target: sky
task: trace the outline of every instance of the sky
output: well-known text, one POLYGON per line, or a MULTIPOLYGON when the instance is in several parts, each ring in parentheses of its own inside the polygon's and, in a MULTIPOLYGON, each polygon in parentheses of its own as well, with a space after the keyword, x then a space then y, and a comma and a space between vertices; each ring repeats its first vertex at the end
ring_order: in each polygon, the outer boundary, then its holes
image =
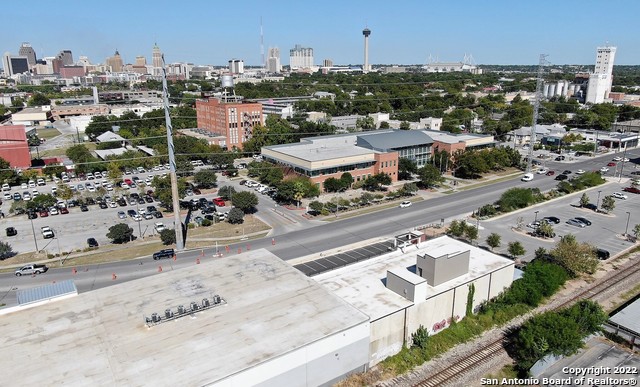
POLYGON ((280 47, 282 65, 289 65, 289 51, 296 44, 314 49, 314 62, 320 65, 324 59, 331 59, 336 64, 363 64, 364 48, 362 29, 367 27, 372 31, 369 41, 369 63, 374 64, 424 64, 430 59, 445 62, 460 62, 469 53, 476 64, 538 64, 539 54, 548 54, 547 61, 552 64, 595 64, 596 47, 609 44, 617 47, 615 65, 640 65, 640 38, 637 21, 640 10, 640 0, 542 0, 534 1, 512 0, 367 0, 268 0, 221 1, 217 0, 128 0, 95 1, 77 0, 33 0, 29 1, 12 1, 4 6, 0 50, 17 55, 21 42, 30 42, 38 57, 55 56, 60 50, 71 49, 75 62, 82 54, 95 64, 102 63, 118 49, 125 63, 133 63, 136 56, 145 55, 149 64, 154 43, 159 45, 167 62, 185 62, 223 66, 232 58, 242 59, 247 67, 261 64, 261 19, 265 58, 269 47, 280 47))

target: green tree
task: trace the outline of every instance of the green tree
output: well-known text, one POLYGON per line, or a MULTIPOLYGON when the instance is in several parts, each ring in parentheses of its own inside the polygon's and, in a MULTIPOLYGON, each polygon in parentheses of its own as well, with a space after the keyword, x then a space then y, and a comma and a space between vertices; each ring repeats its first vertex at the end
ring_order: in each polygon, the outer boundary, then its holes
POLYGON ((536 229, 535 233, 539 236, 546 238, 551 238, 555 236, 555 233, 551 224, 547 222, 541 222, 539 226, 536 229))
MULTIPOLYGON (((173 210, 173 198, 171 188, 171 182, 169 176, 165 177, 155 176, 152 181, 152 185, 154 189, 154 192, 157 199, 163 206, 169 210, 173 210)), ((186 181, 182 178, 178 178, 178 194, 180 200, 185 197, 187 186, 186 181)))
POLYGON ((417 166, 415 162, 409 159, 400 157, 398 161, 398 180, 407 180, 412 178, 412 174, 419 172, 417 166))
POLYGON ((380 122, 379 128, 382 129, 389 129, 390 127, 389 122, 387 121, 384 121, 380 122))
POLYGON ((463 236, 468 226, 466 222, 461 220, 454 220, 450 223, 449 227, 446 232, 449 235, 451 235, 458 238, 463 236))
POLYGON ((508 253, 515 259, 520 256, 526 254, 526 251, 522 245, 519 241, 513 241, 515 242, 510 242, 508 245, 508 253))
POLYGON ((501 245, 501 236, 496 233, 492 233, 486 238, 486 242, 489 247, 490 247, 492 251, 501 245))
POLYGON ((550 254, 556 262, 566 269, 571 276, 576 276, 582 273, 593 274, 596 270, 599 264, 594 247, 586 243, 579 243, 573 234, 568 234, 561 237, 555 248, 550 251, 550 254))
POLYGON ((244 212, 238 208, 232 208, 229 212, 227 219, 227 221, 231 224, 239 224, 243 223, 244 219, 244 212))
POLYGON ((74 193, 69 186, 70 185, 64 184, 60 184, 58 185, 57 186, 57 191, 56 193, 58 197, 64 200, 68 200, 72 198, 74 195, 74 193))
POLYGON ((107 238, 111 239, 113 243, 117 244, 121 244, 126 243, 132 240, 133 236, 133 229, 124 223, 119 223, 110 227, 108 232, 106 235, 107 238))
POLYGON ((207 189, 215 187, 217 183, 217 176, 215 171, 211 169, 203 169, 198 171, 194 175, 194 181, 197 185, 199 187, 207 189))
POLYGON ((426 165, 418 170, 418 176, 420 180, 420 184, 424 187, 432 187, 444 181, 444 179, 441 174, 439 169, 434 166, 430 164, 426 164, 426 165))
POLYGON ((27 102, 28 106, 37 106, 50 105, 51 103, 50 99, 45 96, 44 94, 36 92, 32 96, 27 102))
POLYGON ((26 205, 26 209, 35 209, 40 207, 48 208, 54 206, 57 202, 56 198, 49 194, 40 194, 29 201, 26 205))
POLYGON ((235 193, 232 198, 232 202, 233 206, 241 210, 245 213, 253 212, 258 204, 258 198, 253 192, 245 191, 240 191, 242 192, 235 193))
POLYGON ((161 240, 164 245, 171 245, 176 243, 176 239, 175 230, 173 229, 168 229, 166 228, 161 231, 159 235, 161 240))
POLYGON ((633 233, 636 238, 640 238, 640 224, 636 224, 633 229, 633 233))
POLYGON ((61 177, 61 173, 66 171, 66 167, 59 165, 48 165, 50 166, 45 166, 43 169, 43 173, 47 176, 51 178, 55 176, 57 177, 61 177))
POLYGON ((478 229, 477 227, 471 226, 467 226, 464 232, 465 238, 470 241, 469 242, 473 243, 474 240, 478 239, 479 234, 478 229))
POLYGON ((369 116, 366 117, 358 118, 356 122, 356 128, 359 128, 363 130, 368 130, 375 129, 375 125, 373 117, 369 116))
POLYGON ((402 130, 410 130, 410 123, 406 121, 402 121, 400 124, 399 128, 402 130))
POLYGON ((601 208, 608 213, 613 211, 615 207, 615 200, 612 196, 608 195, 603 198, 601 205, 601 208))
POLYGON ((320 212, 323 210, 324 206, 325 205, 321 202, 317 201, 313 201, 309 203, 309 209, 313 211, 320 212))
POLYGON ((350 172, 345 172, 341 175, 340 180, 345 188, 350 188, 353 183, 354 183, 354 179, 350 172))
POLYGON ((0 183, 5 184, 15 185, 18 181, 19 177, 16 171, 12 169, 9 162, 4 159, 0 157, 0 183))
POLYGON ((231 200, 234 196, 235 198, 236 192, 237 192, 233 186, 226 186, 226 185, 221 187, 218 191, 218 195, 224 199, 225 200, 231 200))
POLYGON ((586 207, 590 202, 589 198, 586 193, 583 193, 580 199, 580 206, 582 207, 586 207))
POLYGON ((85 130, 85 134, 92 140, 93 140, 102 134, 108 131, 111 131, 114 124, 110 120, 109 116, 102 116, 98 115, 92 117, 91 122, 87 126, 85 130))
POLYGON ((341 180, 332 177, 326 179, 323 184, 324 188, 326 192, 337 192, 343 189, 344 186, 341 180))
POLYGON ((0 260, 3 260, 10 257, 14 255, 14 252, 11 245, 7 242, 0 241, 0 260))

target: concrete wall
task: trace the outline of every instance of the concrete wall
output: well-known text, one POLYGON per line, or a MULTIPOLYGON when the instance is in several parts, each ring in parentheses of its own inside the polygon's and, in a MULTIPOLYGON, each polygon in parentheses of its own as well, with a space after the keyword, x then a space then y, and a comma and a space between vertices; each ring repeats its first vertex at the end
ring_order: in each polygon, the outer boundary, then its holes
POLYGON ((369 366, 373 366, 386 358, 399 352, 402 348, 405 337, 405 310, 401 309, 400 311, 371 322, 370 327, 371 331, 370 336, 370 357, 369 366))
POLYGON ((236 387, 253 386, 271 386, 275 387, 286 386, 318 386, 329 385, 354 372, 362 372, 366 370, 369 356, 370 330, 370 324, 366 322, 345 330, 273 359, 217 382, 211 384, 211 386, 236 387))
POLYGON ((470 249, 459 254, 451 255, 446 254, 442 256, 436 257, 425 254, 424 256, 418 255, 417 263, 418 274, 425 278, 430 286, 436 286, 453 279, 467 274, 469 270, 470 249))

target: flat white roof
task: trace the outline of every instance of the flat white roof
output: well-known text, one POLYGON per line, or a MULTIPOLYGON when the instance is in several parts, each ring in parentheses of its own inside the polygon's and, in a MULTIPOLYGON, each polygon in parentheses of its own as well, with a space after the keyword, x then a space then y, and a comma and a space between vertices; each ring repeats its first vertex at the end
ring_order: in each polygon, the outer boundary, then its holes
POLYGON ((298 158, 302 160, 310 162, 328 160, 345 157, 364 155, 372 155, 380 152, 356 146, 356 134, 341 136, 323 136, 315 138, 306 138, 297 143, 264 147, 269 150, 298 158))
POLYGON ((387 288, 383 282, 389 269, 394 273, 404 270, 413 275, 408 269, 416 264, 418 254, 422 255, 426 253, 433 256, 437 256, 470 250, 469 272, 465 275, 453 279, 435 287, 427 285, 427 298, 431 297, 478 278, 488 273, 514 264, 514 262, 486 250, 475 247, 447 236, 443 236, 420 243, 419 248, 414 245, 407 246, 402 253, 400 249, 381 256, 317 275, 311 278, 317 281, 352 305, 370 316, 371 320, 375 320, 409 306, 414 303, 387 288))
POLYGON ((368 317, 269 252, 261 249, 208 262, 182 269, 170 271, 81 294, 73 298, 6 315, 0 319, 0 344, 8 355, 1 358, 0 385, 11 385, 18 381, 22 385, 62 385, 79 386, 206 385, 351 327, 368 322, 368 317), (166 308, 176 309, 179 304, 188 308, 192 301, 200 303, 203 298, 212 298, 217 293, 228 303, 147 328, 144 318, 155 312, 163 315, 166 308), (36 367, 36 372, 24 372, 26 363, 36 367))

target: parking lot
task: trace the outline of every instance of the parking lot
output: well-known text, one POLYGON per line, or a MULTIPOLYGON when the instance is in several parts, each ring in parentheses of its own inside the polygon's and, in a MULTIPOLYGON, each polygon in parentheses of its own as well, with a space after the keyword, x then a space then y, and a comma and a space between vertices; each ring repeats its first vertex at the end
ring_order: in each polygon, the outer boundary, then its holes
MULTIPOLYGON (((640 222, 640 214, 638 210, 640 202, 640 194, 626 193, 627 199, 615 199, 615 208, 610 214, 598 213, 591 209, 580 208, 579 203, 583 192, 587 193, 591 203, 596 204, 600 195, 599 203, 601 207, 603 198, 616 192, 623 192, 622 188, 629 186, 626 178, 619 183, 617 179, 611 179, 608 183, 588 190, 575 193, 501 216, 479 222, 479 245, 486 245, 485 241, 488 235, 495 232, 501 236, 501 246, 495 249, 495 252, 507 255, 509 242, 518 241, 524 246, 526 253, 521 259, 526 262, 533 259, 535 250, 540 246, 548 250, 554 248, 560 237, 569 234, 574 234, 579 242, 587 242, 598 248, 608 250, 612 256, 633 245, 622 237, 626 230, 628 221, 628 232, 632 233, 633 227, 640 222), (526 225, 549 216, 554 216, 560 219, 560 224, 552 224, 556 237, 547 239, 538 238, 527 234, 534 230, 526 225), (592 225, 583 228, 578 226, 567 224, 568 220, 576 217, 583 217, 591 221, 592 225), (522 231, 514 231, 520 220, 522 225, 522 231)), ((475 226, 475 222, 470 223, 475 226)))

